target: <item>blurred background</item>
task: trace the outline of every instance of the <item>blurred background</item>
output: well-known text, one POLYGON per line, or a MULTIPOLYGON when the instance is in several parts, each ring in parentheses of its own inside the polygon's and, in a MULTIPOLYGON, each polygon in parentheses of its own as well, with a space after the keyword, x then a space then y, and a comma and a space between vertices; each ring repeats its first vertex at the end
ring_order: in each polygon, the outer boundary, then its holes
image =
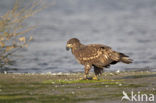
MULTIPOLYGON (((147 70, 156 71, 156 8, 156 0, 47 0, 43 2, 53 5, 48 6, 48 7, 32 17, 32 18, 26 21, 26 25, 37 25, 38 27, 28 34, 33 36, 34 40, 30 43, 28 48, 19 51, 18 55, 22 55, 16 59, 16 64, 7 68, 6 70, 7 72, 26 73, 37 73, 60 72, 83 72, 83 66, 77 63, 73 55, 65 50, 66 43, 70 38, 75 37, 81 40, 82 43, 86 44, 95 43, 104 44, 110 46, 115 50, 122 52, 130 56, 130 58, 134 59, 134 63, 128 65, 121 63, 114 65, 105 71, 128 70, 147 70)), ((16 0, 0 0, 0 16, 12 8, 16 0)), ((33 0, 24 0, 21 4, 23 6, 33 0)))

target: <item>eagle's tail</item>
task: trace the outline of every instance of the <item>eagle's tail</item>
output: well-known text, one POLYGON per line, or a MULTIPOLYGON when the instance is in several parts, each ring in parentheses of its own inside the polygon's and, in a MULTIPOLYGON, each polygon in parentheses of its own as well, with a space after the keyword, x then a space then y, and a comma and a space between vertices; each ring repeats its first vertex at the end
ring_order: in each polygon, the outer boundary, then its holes
POLYGON ((126 55, 122 53, 118 53, 120 54, 120 61, 127 64, 132 63, 133 60, 131 59, 126 55))

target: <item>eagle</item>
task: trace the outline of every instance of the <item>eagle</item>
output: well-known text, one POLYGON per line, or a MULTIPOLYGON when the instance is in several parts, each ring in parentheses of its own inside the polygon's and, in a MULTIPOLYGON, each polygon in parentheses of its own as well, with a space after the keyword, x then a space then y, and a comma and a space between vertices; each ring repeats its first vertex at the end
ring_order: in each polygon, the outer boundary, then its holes
POLYGON ((122 53, 112 50, 112 48, 108 46, 100 44, 93 44, 85 45, 81 43, 79 39, 75 38, 71 38, 71 39, 67 41, 66 47, 66 51, 67 50, 71 49, 72 54, 74 55, 76 59, 80 64, 84 65, 84 75, 83 79, 87 79, 88 77, 89 72, 92 67, 94 67, 94 71, 95 75, 93 78, 94 79, 98 79, 98 76, 102 74, 103 70, 103 68, 107 68, 111 66, 109 65, 117 64, 115 63, 122 62, 128 64, 132 63, 133 60, 128 57, 130 56, 128 56, 123 53, 122 53))

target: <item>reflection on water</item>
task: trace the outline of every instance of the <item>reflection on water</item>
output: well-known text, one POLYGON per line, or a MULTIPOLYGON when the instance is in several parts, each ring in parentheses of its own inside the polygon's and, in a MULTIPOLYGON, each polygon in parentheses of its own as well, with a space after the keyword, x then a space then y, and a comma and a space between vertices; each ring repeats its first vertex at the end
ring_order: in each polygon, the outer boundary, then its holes
MULTIPOLYGON (((83 71, 83 66, 79 65, 75 60, 71 53, 66 51, 65 48, 66 42, 69 38, 76 37, 80 39, 82 43, 88 44, 91 43, 98 43, 108 45, 112 47, 113 49, 124 53, 130 56, 134 60, 133 64, 128 65, 120 63, 114 66, 111 66, 110 70, 117 70, 115 69, 127 70, 135 68, 156 68, 156 28, 156 0, 97 0, 60 0, 56 0, 56 5, 51 6, 32 18, 26 23, 31 24, 36 24, 40 27, 31 33, 33 33, 34 40, 27 49, 20 52, 21 57, 18 57, 16 65, 11 67, 7 72, 26 72, 33 73, 56 72, 72 72, 83 71)), ((2 11, 1 14, 11 7, 13 0, 2 0, 0 3, 0 7, 2 11)), ((48 3, 51 3, 55 0, 47 0, 48 3)))

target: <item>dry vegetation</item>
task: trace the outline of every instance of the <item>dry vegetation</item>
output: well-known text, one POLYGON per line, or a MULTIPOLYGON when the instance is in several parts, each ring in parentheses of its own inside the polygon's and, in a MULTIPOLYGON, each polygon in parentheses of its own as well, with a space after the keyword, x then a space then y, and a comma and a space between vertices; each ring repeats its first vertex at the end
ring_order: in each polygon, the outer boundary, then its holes
POLYGON ((11 64, 11 59, 14 53, 21 48, 27 47, 29 42, 32 40, 32 36, 26 36, 26 34, 34 28, 35 28, 35 26, 27 27, 29 26, 25 25, 25 21, 44 8, 43 4, 42 6, 40 0, 35 0, 30 3, 24 7, 20 7, 20 0, 17 0, 12 9, 7 12, 2 16, 0 18, 0 68, 2 68, 6 66, 11 64))

